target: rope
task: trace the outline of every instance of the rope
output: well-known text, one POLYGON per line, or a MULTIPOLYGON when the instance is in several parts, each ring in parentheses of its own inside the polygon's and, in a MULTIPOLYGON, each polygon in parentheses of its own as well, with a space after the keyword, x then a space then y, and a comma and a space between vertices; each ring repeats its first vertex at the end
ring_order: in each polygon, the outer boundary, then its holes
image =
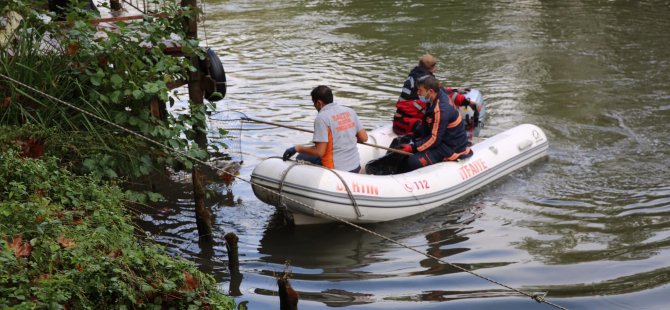
MULTIPOLYGON (((310 163, 306 163, 297 161, 294 161, 287 169, 283 171, 279 182, 279 186, 278 190, 279 194, 279 203, 285 210, 289 210, 288 209, 283 201, 283 197, 282 193, 285 180, 289 170, 298 165, 307 165, 312 166, 319 167, 323 168, 323 166, 317 166, 310 163)), ((325 169, 332 172, 339 178, 339 179, 343 185, 351 201, 355 212, 358 219, 362 216, 354 196, 348 185, 346 183, 343 178, 336 170, 332 169, 325 169)))
POLYGON ((285 204, 283 199, 284 195, 282 195, 285 178, 288 174, 289 171, 294 167, 298 165, 297 161, 296 163, 291 164, 287 169, 283 171, 280 180, 278 189, 279 201, 279 205, 286 210, 288 210, 286 205, 285 204))
MULTIPOLYGON (((448 265, 461 271, 472 275, 489 282, 508 289, 520 294, 528 297, 540 303, 545 303, 560 309, 568 309, 548 301, 544 297, 545 294, 531 294, 509 286, 487 277, 478 274, 474 272, 449 262, 443 260, 433 255, 419 251, 413 247, 407 245, 383 235, 341 218, 324 212, 286 196, 287 199, 300 205, 308 208, 320 214, 341 222, 360 230, 375 236, 399 246, 442 263, 448 265)), ((272 190, 257 184, 254 184, 271 192, 272 190)))
POLYGON ((333 169, 326 169, 334 173, 340 180, 344 186, 350 199, 351 199, 354 210, 357 216, 357 219, 361 217, 362 215, 360 211, 356 201, 353 195, 353 194, 341 175, 335 170, 333 169))
MULTIPOLYGON (((362 231, 378 237, 391 243, 442 263, 454 268, 515 292, 530 298, 540 303, 544 303, 559 309, 568 309, 544 299, 544 295, 531 294, 512 287, 449 262, 430 254, 422 252, 413 247, 407 245, 383 235, 341 218, 324 212, 294 199, 284 196, 283 198, 310 209, 315 212, 332 219, 336 220, 362 231)), ((191 160, 219 171, 239 180, 267 191, 274 194, 280 194, 268 187, 259 184, 255 184, 251 181, 235 175, 220 168, 211 165, 206 162, 188 155, 185 151, 178 150, 135 132, 78 107, 72 104, 50 95, 12 78, 0 73, 0 76, 8 80, 53 100, 110 125, 123 131, 159 146, 167 150, 178 153, 191 160)))
POLYGON ((203 29, 203 32, 206 46, 209 46, 208 39, 206 23, 206 1, 204 0, 201 1, 202 5, 202 14, 199 15, 202 17, 202 23, 201 25, 203 29))

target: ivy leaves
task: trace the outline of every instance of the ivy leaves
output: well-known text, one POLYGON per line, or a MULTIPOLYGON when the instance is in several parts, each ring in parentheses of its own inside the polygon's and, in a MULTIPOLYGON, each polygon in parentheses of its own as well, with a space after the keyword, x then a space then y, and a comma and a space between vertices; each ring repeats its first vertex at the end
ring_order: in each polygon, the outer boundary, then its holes
MULTIPOLYGON (((84 11, 66 15, 70 23, 67 27, 52 22, 46 23, 41 19, 27 19, 23 32, 30 35, 18 36, 11 49, 15 54, 11 57, 0 57, 0 72, 39 89, 43 92, 127 129, 123 131, 54 100, 46 100, 44 95, 26 90, 16 85, 0 86, 5 95, 0 106, 0 117, 7 125, 20 126, 29 121, 43 128, 57 128, 60 133, 74 132, 79 137, 70 139, 71 153, 83 157, 77 160, 86 172, 110 179, 143 176, 177 162, 186 167, 193 165, 183 154, 205 159, 208 155, 193 143, 193 128, 202 128, 207 112, 216 108, 212 105, 201 106, 184 115, 165 115, 159 119, 150 112, 158 102, 173 104, 174 98, 170 96, 170 85, 186 80, 190 72, 195 70, 188 58, 194 56, 204 59, 204 54, 197 40, 186 39, 183 23, 193 12, 184 9, 173 3, 165 3, 160 13, 171 18, 148 18, 144 20, 120 22, 103 26, 89 23, 84 11), (164 148, 132 135, 136 133, 169 147, 164 148), (178 57, 165 52, 168 47, 174 50, 177 46, 181 52, 178 57), (46 39, 54 48, 42 50, 38 47, 46 39)), ((16 1, 9 2, 24 12, 29 10, 16 1)))

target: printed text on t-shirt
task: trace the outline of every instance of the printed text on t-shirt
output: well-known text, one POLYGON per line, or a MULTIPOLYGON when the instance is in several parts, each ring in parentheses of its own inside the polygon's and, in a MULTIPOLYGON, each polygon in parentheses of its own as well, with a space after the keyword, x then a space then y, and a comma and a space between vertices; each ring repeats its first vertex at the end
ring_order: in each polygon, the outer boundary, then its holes
POLYGON ((334 129, 339 132, 347 130, 355 127, 355 123, 353 121, 349 112, 344 112, 331 116, 331 118, 337 123, 337 127, 334 129))

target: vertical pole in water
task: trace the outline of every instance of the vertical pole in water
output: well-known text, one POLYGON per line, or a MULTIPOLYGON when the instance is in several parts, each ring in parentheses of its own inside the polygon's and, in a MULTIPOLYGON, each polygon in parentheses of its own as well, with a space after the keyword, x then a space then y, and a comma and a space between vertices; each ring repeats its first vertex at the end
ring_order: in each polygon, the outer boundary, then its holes
POLYGON ((230 272, 234 272, 239 271, 238 243, 239 239, 233 232, 228 232, 224 237, 226 242, 226 246, 228 253, 229 260, 228 267, 230 272))
POLYGON ((240 290, 240 287, 243 276, 239 271, 238 242, 239 240, 235 233, 229 231, 224 237, 226 242, 226 246, 228 253, 228 268, 230 272, 229 296, 241 296, 242 294, 240 290))
POLYGON ((298 293, 294 290, 289 282, 287 273, 278 278, 277 281, 279 289, 280 305, 280 310, 297 310, 298 308, 299 297, 298 293))
MULTIPOLYGON (((195 205, 196 221, 198 231, 200 239, 204 241, 213 241, 212 232, 212 216, 210 211, 205 204, 205 184, 200 165, 194 162, 192 175, 195 205)), ((198 57, 190 56, 191 65, 198 70, 189 73, 188 90, 189 88, 189 98, 193 106, 197 106, 204 109, 204 104, 203 100, 204 96, 201 84, 201 72, 198 57)), ((197 39, 197 0, 182 0, 181 5, 184 7, 189 7, 195 14, 188 19, 186 32, 188 38, 197 39)), ((199 119, 193 127, 195 134, 195 141, 201 149, 207 150, 206 125, 203 118, 197 118, 199 119)), ((198 109, 194 112, 198 114, 201 109, 198 109)), ((195 111, 191 110, 191 114, 195 111)))

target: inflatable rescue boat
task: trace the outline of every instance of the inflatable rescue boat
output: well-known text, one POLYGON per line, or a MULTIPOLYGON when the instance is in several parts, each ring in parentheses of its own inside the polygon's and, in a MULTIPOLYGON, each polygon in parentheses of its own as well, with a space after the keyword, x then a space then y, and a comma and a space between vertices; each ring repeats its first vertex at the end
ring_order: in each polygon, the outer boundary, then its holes
MULTIPOLYGON (((356 223, 369 223, 389 221, 421 213, 446 204, 476 191, 486 185, 545 156, 548 144, 545 134, 538 126, 524 123, 473 145, 474 155, 467 159, 455 162, 442 162, 405 173, 390 175, 357 174, 293 161, 284 161, 278 157, 267 158, 254 168, 251 178, 253 191, 261 201, 280 208, 296 225, 324 223, 340 219, 356 223)), ((369 143, 388 146, 396 136, 389 125, 369 132, 369 143)), ((386 150, 359 144, 362 168, 371 160, 385 156, 386 150)))
MULTIPOLYGON (((292 161, 284 161, 278 157, 268 158, 254 168, 251 178, 253 191, 261 201, 277 207, 296 225, 328 222, 340 219, 356 223, 369 223, 389 221, 417 214, 446 204, 476 191, 482 187, 546 155, 548 144, 545 134, 539 127, 529 124, 523 124, 505 131, 471 146, 474 156, 457 162, 442 162, 405 173, 378 175, 380 171, 372 171, 371 162, 388 156, 386 150, 362 144, 358 145, 362 167, 368 167, 368 174, 358 174, 292 161)), ((471 107, 458 107, 465 122, 477 116, 479 126, 467 128, 470 137, 477 137, 485 117, 485 106, 481 93, 476 89, 463 89, 462 93, 478 106, 478 113, 474 113, 471 107)), ((369 144, 388 147, 397 136, 390 125, 368 132, 369 144)))

